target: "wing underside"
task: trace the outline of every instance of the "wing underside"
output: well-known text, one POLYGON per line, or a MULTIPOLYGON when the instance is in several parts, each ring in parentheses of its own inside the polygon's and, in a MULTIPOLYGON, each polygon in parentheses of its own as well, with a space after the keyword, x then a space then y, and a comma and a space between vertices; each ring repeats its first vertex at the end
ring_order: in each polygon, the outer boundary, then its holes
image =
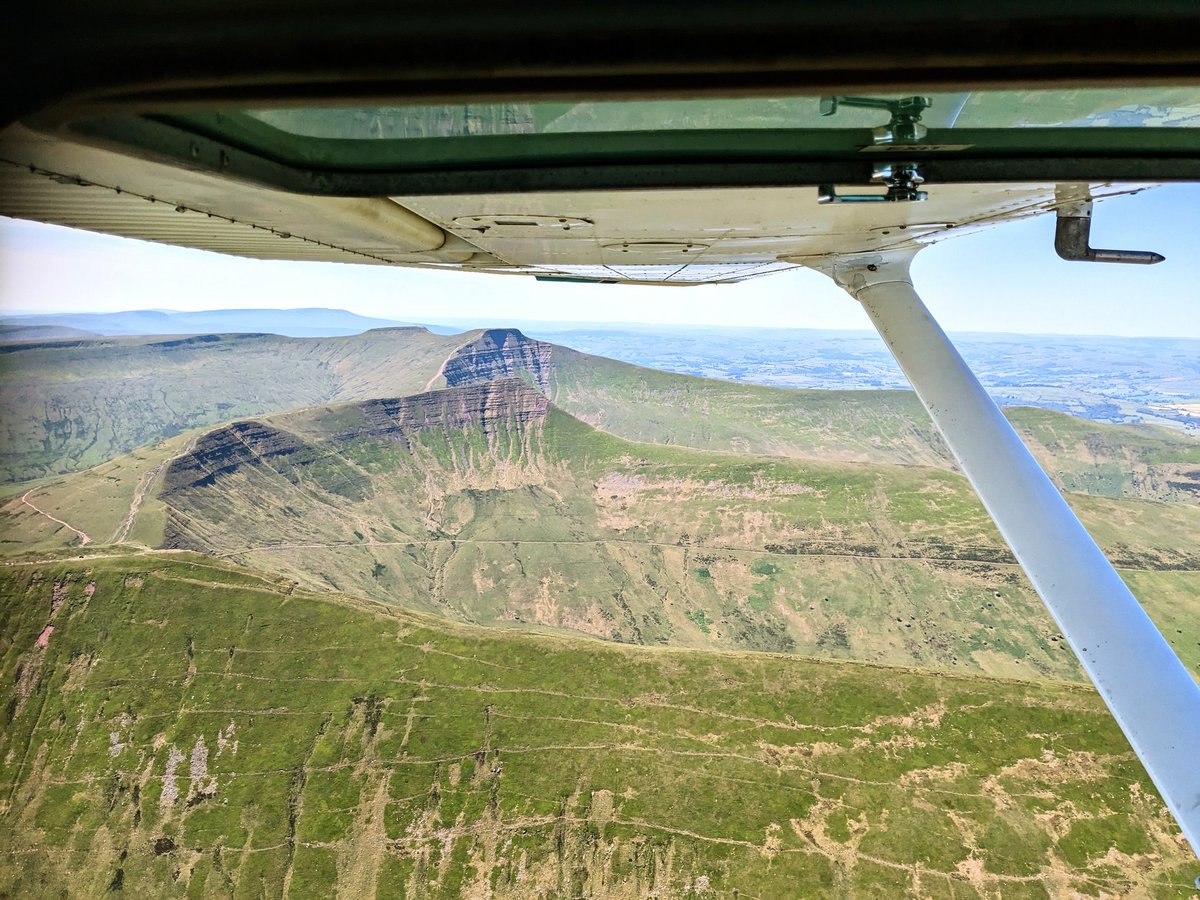
POLYGON ((168 114, 42 116, 0 132, 0 214, 251 257, 462 269, 583 280, 679 285, 733 282, 786 270, 812 257, 925 244, 989 225, 1045 213, 1082 198, 1110 196, 1200 168, 1200 87, 967 92, 884 97, 800 97, 255 109, 172 111, 168 114))

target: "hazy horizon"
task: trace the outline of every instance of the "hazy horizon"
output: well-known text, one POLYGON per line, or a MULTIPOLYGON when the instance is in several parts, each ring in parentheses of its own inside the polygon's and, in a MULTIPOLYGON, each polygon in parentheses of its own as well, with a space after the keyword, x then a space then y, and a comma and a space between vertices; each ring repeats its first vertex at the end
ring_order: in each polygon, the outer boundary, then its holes
MULTIPOLYGON (((737 284, 680 288, 538 282, 531 278, 395 267, 246 259, 0 217, 0 314, 174 309, 182 312, 237 308, 342 308, 360 315, 412 322, 466 321, 483 323, 517 321, 872 330, 862 308, 820 273, 798 269, 737 284)), ((1158 250, 1167 260, 1154 267, 1101 265, 1061 261, 1053 252, 1054 216, 1046 215, 948 239, 923 250, 914 263, 914 282, 934 315, 948 332, 1200 338, 1200 296, 1191 262, 1200 225, 1200 184, 1168 185, 1097 204, 1093 240, 1096 246, 1158 250)))
MULTIPOLYGON (((111 311, 0 309, 0 320, 34 319, 76 316, 114 316, 153 313, 190 316, 225 313, 343 313, 369 321, 387 323, 370 327, 420 327, 429 325, 448 328, 462 328, 466 331, 478 329, 539 327, 550 332, 590 331, 704 331, 721 333, 746 332, 782 333, 807 332, 822 334, 872 337, 878 339, 878 334, 871 328, 830 328, 807 326, 747 325, 636 321, 432 316, 419 321, 407 321, 359 313, 342 307, 312 306, 286 308, 213 306, 209 308, 189 310, 154 307, 131 308, 111 311)), ((1200 341, 1200 336, 1157 334, 1118 335, 1071 332, 1038 332, 947 330, 952 334, 966 338, 982 339, 1029 338, 1070 338, 1100 340, 1200 341)))

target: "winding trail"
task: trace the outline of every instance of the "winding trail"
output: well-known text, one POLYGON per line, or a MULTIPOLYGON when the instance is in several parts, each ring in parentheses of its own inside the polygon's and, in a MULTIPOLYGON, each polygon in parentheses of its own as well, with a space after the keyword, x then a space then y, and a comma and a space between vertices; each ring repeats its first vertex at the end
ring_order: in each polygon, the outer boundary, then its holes
POLYGON ((68 529, 78 535, 80 539, 80 546, 85 546, 91 542, 89 535, 66 522, 53 516, 39 508, 29 501, 28 497, 36 489, 32 489, 24 494, 21 498, 21 502, 29 507, 39 514, 68 529))
POLYGON ((144 474, 135 489, 127 516, 108 543, 121 543, 127 539, 143 501, 150 488, 158 477, 169 465, 194 450, 199 438, 195 436, 184 445, 180 451, 164 460, 144 474))
POLYGON ((147 492, 154 481, 167 465, 177 457, 172 457, 171 459, 165 460, 144 474, 136 488, 126 517, 111 539, 110 543, 120 543, 126 540, 131 530, 138 512, 147 492))

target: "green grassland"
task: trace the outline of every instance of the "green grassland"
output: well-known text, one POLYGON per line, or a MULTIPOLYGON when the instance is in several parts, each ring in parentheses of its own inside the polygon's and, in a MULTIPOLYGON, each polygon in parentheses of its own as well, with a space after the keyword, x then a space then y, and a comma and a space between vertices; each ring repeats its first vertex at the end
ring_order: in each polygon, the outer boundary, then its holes
MULTIPOLYGON (((1196 862, 1115 725, 1090 687, 770 655, 645 648, 468 626, 385 605, 309 593, 286 581, 188 554, 83 549, 79 558, 13 559, 0 570, 0 698, 6 720, 0 739, 0 894, 7 896, 297 897, 700 897, 919 896, 923 897, 1192 896, 1196 862)), ((750 565, 756 576, 776 577, 774 561, 750 565)))
MULTIPOLYGON (((553 352, 553 375, 546 392, 558 407, 601 429, 634 440, 726 451, 837 461, 924 465, 953 468, 952 458, 914 394, 907 391, 829 391, 774 388, 660 372, 556 347, 553 352)), ((1015 428, 1063 489, 1098 495, 1200 503, 1200 441, 1154 426, 1108 426, 1049 410, 1019 407, 1005 410, 1015 428)))
POLYGON ((83 544, 81 534, 88 537, 87 545, 129 541, 146 544, 160 542, 164 524, 164 509, 156 494, 164 468, 203 432, 196 430, 136 450, 63 479, 54 479, 14 493, 0 501, 0 552, 9 553, 83 544))
POLYGON ((205 335, 187 338, 139 337, 98 339, 78 342, 8 345, 0 348, 0 482, 24 481, 91 467, 132 450, 199 427, 247 416, 342 400, 418 392, 437 374, 445 357, 471 335, 437 336, 421 328, 396 328, 347 337, 301 339, 267 335, 205 335))
MULTIPOLYGON (((964 479, 943 469, 802 461, 633 443, 596 430, 552 406, 537 421, 516 422, 512 410, 491 409, 496 422, 485 426, 417 428, 378 434, 364 429, 364 406, 350 403, 273 417, 234 440, 227 429, 208 434, 197 457, 183 456, 155 480, 128 538, 145 544, 203 551, 287 576, 305 589, 335 591, 479 624, 582 634, 623 643, 776 652, 1002 675, 1080 679, 1078 665, 964 479), (222 456, 229 447, 244 455, 235 466, 222 456)), ((1136 575, 1149 612, 1166 629, 1189 669, 1200 667, 1200 631, 1194 611, 1200 572, 1194 536, 1200 533, 1200 509, 1190 505, 1071 495, 1071 501, 1128 578, 1136 575)), ((85 473, 33 493, 29 500, 64 521, 87 504, 85 473)), ((43 528, 46 547, 79 542, 75 535, 12 499, 0 512, 9 527, 43 528)), ((463 388, 428 394, 430 409, 461 404, 463 388)), ((514 404, 537 396, 526 388, 514 404)))
MULTIPOLYGON (((911 393, 778 390, 654 372, 497 332, 443 337, 405 328, 346 338, 118 339, 0 353, 4 480, 42 478, 0 491, 0 704, 0 896, 404 896, 409 897, 1190 896, 1195 862, 1140 767, 911 393), (457 387, 416 398, 333 404, 420 392, 453 379, 457 387)), ((1190 670, 1200 674, 1200 444, 1158 429, 1102 426, 1038 409, 1008 413, 1190 670)))

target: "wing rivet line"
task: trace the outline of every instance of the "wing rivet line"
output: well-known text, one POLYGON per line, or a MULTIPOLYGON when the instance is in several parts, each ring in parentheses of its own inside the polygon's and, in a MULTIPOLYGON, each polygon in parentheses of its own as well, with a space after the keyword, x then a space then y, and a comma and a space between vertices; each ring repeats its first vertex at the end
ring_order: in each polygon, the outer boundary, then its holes
MULTIPOLYGON (((176 213, 188 212, 205 215, 232 224, 240 224, 253 230, 271 233, 283 239, 295 238, 299 241, 387 264, 392 264, 391 260, 361 251, 339 246, 331 243, 286 232, 273 227, 239 220, 233 217, 193 207, 183 203, 173 204, 176 213)), ((150 203, 172 203, 149 195, 141 194, 114 186, 89 181, 40 168, 34 165, 27 165, 0 158, 0 163, 5 163, 22 168, 27 168, 33 174, 43 176, 61 184, 109 190, 115 194, 138 198, 150 203)))

